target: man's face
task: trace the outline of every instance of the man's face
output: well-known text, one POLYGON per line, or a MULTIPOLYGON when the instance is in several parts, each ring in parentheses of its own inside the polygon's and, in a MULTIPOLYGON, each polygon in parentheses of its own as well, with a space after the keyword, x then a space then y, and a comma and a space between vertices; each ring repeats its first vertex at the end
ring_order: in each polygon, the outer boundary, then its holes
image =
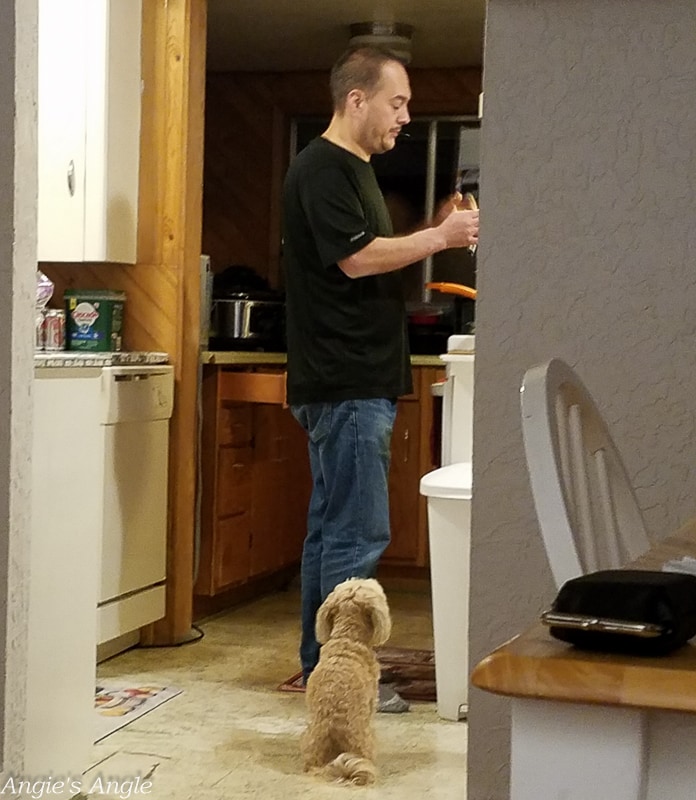
POLYGON ((393 148, 402 127, 409 122, 408 103, 411 97, 409 81, 405 68, 397 62, 388 62, 383 66, 381 83, 373 96, 364 98, 364 103, 360 126, 359 139, 365 151, 372 155, 387 152, 393 148))

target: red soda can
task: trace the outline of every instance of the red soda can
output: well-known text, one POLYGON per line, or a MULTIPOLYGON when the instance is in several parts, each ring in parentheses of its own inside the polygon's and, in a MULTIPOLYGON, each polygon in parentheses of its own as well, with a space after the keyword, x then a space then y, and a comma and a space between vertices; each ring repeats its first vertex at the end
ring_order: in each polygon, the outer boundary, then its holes
POLYGON ((44 324, 45 330, 45 351, 59 351, 65 349, 65 311, 61 309, 47 309, 45 313, 45 320, 44 324))

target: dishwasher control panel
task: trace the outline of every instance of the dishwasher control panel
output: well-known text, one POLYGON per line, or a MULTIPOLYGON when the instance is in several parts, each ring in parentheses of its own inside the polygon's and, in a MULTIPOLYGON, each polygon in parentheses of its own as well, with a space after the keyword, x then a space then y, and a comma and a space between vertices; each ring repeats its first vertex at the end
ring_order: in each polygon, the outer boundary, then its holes
POLYGON ((173 368, 170 364, 157 366, 107 367, 102 372, 103 424, 110 425, 119 422, 147 419, 167 419, 172 415, 174 387, 173 368))

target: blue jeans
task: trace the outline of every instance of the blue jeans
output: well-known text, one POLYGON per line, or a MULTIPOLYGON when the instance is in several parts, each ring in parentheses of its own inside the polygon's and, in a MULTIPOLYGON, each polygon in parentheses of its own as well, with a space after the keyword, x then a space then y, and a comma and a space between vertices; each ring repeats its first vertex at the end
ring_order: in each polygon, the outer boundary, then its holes
POLYGON ((299 653, 305 680, 317 664, 320 646, 315 637, 315 617, 319 606, 336 585, 351 577, 373 577, 379 560, 390 541, 388 482, 391 437, 396 413, 396 400, 379 398, 291 406, 292 413, 308 434, 310 464, 313 481, 301 567, 302 635, 299 653))

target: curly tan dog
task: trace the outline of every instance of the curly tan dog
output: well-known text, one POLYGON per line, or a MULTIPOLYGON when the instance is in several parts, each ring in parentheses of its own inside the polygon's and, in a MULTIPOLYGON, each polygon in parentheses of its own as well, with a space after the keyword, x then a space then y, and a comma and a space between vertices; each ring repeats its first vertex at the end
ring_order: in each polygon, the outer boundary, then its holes
POLYGON ((305 770, 329 775, 341 782, 365 785, 375 781, 373 719, 375 711, 380 670, 373 648, 386 642, 391 632, 391 620, 385 593, 375 579, 350 579, 338 585, 328 596, 318 611, 316 622, 317 640, 322 644, 318 665, 309 677, 306 693, 309 722, 301 743, 305 770))

